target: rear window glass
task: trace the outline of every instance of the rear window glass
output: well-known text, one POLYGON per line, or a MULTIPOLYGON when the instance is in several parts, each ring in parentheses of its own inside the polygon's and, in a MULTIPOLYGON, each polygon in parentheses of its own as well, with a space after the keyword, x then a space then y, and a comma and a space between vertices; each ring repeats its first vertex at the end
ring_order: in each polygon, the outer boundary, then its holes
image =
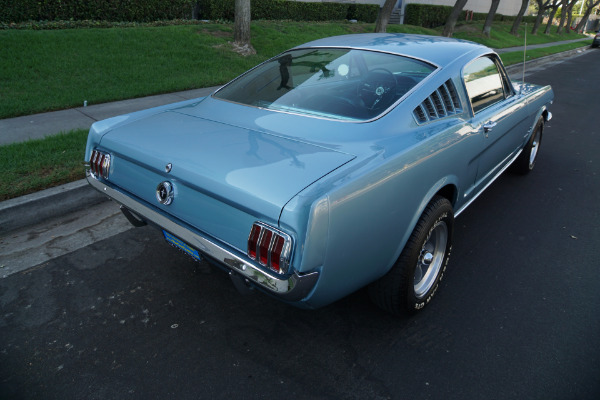
POLYGON ((435 67, 424 62, 406 57, 370 51, 329 48, 292 50, 266 62, 238 78, 214 94, 216 98, 252 106, 273 110, 327 118, 358 121, 373 119, 391 107, 405 94, 433 71, 435 67))

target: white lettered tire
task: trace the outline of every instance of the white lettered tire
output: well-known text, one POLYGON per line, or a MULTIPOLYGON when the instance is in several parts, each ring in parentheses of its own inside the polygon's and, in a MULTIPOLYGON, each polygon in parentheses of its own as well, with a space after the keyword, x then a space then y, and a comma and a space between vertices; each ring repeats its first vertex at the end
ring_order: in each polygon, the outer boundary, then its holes
POLYGON ((369 290, 372 300, 383 309, 397 315, 414 313, 425 307, 431 300, 436 293, 445 272, 451 254, 454 217, 451 203, 445 197, 435 196, 424 210, 411 235, 395 264, 388 273, 377 281, 370 285, 369 290))

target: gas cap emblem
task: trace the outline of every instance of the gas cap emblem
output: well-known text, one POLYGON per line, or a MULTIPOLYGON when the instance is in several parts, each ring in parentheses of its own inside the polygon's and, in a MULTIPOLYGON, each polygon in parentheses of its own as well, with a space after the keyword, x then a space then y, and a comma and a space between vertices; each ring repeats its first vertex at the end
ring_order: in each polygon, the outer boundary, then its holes
POLYGON ((174 194, 173 191, 173 187, 171 183, 167 181, 164 181, 159 184, 156 189, 156 197, 159 203, 164 205, 168 205, 172 203, 174 194))

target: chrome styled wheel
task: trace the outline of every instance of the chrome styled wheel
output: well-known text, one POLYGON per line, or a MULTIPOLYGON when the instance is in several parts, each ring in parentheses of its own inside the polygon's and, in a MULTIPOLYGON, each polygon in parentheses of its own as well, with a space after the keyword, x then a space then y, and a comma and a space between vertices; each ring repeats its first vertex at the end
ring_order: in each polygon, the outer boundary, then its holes
POLYGON ((388 273, 369 286, 369 292, 373 301, 382 308, 396 315, 415 313, 425 307, 431 300, 436 293, 447 266, 450 257, 454 219, 452 205, 446 198, 439 196, 434 196, 423 212, 399 257, 388 273))
POLYGON ((534 128, 533 132, 527 143, 525 145, 521 153, 514 162, 510 169, 514 172, 521 175, 526 175, 534 168, 538 156, 543 134, 544 118, 540 117, 534 128))
POLYGON ((534 167, 538 152, 539 148, 539 139, 541 136, 541 129, 537 129, 534 133, 531 143, 529 157, 529 167, 530 171, 534 167))
POLYGON ((441 220, 431 230, 428 237, 421 250, 414 274, 414 288, 415 296, 419 299, 423 299, 433 286, 439 273, 444 261, 448 239, 448 229, 446 224, 441 220))

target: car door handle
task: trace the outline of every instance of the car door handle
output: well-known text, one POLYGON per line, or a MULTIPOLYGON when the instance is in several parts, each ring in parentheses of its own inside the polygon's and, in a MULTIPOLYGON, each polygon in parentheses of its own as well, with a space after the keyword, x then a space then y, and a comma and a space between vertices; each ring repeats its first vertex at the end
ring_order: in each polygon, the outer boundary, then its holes
POLYGON ((483 125, 484 133, 487 133, 491 131, 497 124, 496 122, 490 121, 483 125))

